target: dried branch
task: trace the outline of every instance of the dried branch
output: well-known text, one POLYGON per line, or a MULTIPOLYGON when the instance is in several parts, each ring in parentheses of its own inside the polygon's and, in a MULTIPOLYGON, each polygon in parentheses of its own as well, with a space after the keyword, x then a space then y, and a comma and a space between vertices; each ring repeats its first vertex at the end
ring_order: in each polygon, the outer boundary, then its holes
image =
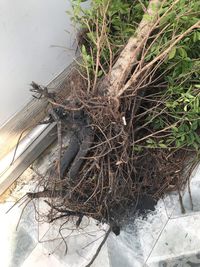
POLYGON ((99 92, 104 94, 113 97, 119 96, 119 92, 123 86, 124 83, 131 71, 133 66, 137 61, 145 42, 149 37, 149 36, 152 31, 156 21, 158 18, 158 11, 160 7, 161 0, 151 0, 147 9, 146 13, 143 17, 142 21, 140 23, 134 36, 130 38, 127 44, 121 53, 117 61, 112 68, 112 69, 108 76, 104 80, 104 81, 99 84, 98 89, 99 92), (148 16, 148 19, 145 17, 148 16))
POLYGON ((107 239, 108 238, 111 231, 111 226, 106 233, 104 238, 103 239, 101 243, 97 249, 94 255, 91 260, 85 267, 90 267, 93 263, 99 254, 101 250, 107 239))

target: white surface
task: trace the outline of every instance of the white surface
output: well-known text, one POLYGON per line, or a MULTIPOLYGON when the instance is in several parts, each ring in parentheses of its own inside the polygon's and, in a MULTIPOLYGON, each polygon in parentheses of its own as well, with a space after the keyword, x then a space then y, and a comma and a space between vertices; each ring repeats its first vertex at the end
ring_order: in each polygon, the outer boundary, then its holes
POLYGON ((65 12, 70 9, 70 0, 0 0, 0 33, 1 31, 0 45, 0 127, 4 123, 19 110, 24 106, 31 97, 29 90, 30 84, 32 80, 45 85, 49 82, 67 66, 72 60, 74 56, 74 51, 72 48, 74 40, 74 30, 71 24, 69 16, 65 12))
POLYGON ((54 255, 49 254, 48 250, 45 249, 42 245, 38 244, 36 248, 35 248, 31 254, 25 261, 22 266, 23 267, 60 267, 65 267, 60 262, 54 255))

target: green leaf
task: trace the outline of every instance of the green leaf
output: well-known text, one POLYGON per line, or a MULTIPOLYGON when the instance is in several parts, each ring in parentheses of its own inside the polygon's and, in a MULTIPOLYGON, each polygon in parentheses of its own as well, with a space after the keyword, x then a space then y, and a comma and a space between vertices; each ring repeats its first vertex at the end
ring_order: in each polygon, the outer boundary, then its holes
POLYGON ((153 144, 154 142, 154 140, 150 138, 149 139, 148 138, 146 142, 149 144, 153 144))
POLYGON ((159 143, 159 147, 163 148, 167 148, 167 145, 163 144, 164 143, 159 143))
POLYGON ((133 151, 137 152, 141 152, 142 151, 142 147, 140 145, 137 145, 133 146, 133 151))
POLYGON ((179 47, 178 50, 178 52, 182 59, 183 58, 187 58, 187 53, 185 49, 181 47, 179 47))
POLYGON ((198 144, 200 144, 200 136, 195 132, 194 131, 195 138, 198 144))
POLYGON ((197 130, 198 126, 198 122, 196 121, 195 120, 192 124, 191 128, 193 131, 197 130))
POLYGON ((176 47, 173 47, 169 53, 168 58, 169 60, 174 58, 176 54, 176 47))
POLYGON ((98 75, 96 76, 101 77, 103 75, 103 71, 101 70, 99 70, 98 73, 98 75))
POLYGON ((96 43, 96 37, 94 33, 92 32, 88 32, 87 35, 90 40, 94 43, 96 43))
POLYGON ((176 126, 173 126, 172 129, 175 130, 173 131, 177 133, 179 130, 176 126))
POLYGON ((185 105, 184 107, 184 111, 187 112, 188 108, 188 105, 185 105))

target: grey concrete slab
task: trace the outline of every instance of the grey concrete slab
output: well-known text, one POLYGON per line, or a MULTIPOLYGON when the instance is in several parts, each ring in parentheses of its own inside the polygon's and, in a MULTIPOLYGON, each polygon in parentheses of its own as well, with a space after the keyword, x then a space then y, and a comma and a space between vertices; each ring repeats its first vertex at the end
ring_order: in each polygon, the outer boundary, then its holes
MULTIPOLYGON (((199 225, 200 219, 200 214, 194 214, 194 215, 176 218, 177 219, 170 219, 163 230, 161 235, 155 246, 147 263, 151 266, 150 264, 155 264, 152 266, 163 266, 159 264, 170 263, 171 262, 175 264, 179 264, 180 261, 184 262, 188 255, 192 255, 192 257, 195 255, 199 255, 200 249, 200 229, 199 225)), ((200 267, 200 261, 199 264, 200 267)))
POLYGON ((31 253, 37 244, 37 240, 35 237, 35 224, 31 224, 31 217, 29 216, 29 209, 27 209, 28 212, 25 214, 26 220, 21 223, 17 230, 16 228, 18 224, 19 219, 21 215, 21 209, 16 209, 10 213, 6 214, 5 213, 13 203, 12 202, 8 203, 0 204, 1 217, 0 220, 0 237, 1 235, 0 244, 0 248, 1 266, 6 267, 19 267, 31 253))

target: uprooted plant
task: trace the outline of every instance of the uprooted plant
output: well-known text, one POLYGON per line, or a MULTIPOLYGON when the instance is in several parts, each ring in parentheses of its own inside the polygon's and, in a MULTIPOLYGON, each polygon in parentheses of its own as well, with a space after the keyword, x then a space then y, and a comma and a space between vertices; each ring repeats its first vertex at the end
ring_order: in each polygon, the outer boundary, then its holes
POLYGON ((72 216, 77 218, 78 227, 83 216, 88 216, 100 221, 107 222, 115 233, 119 233, 119 227, 124 214, 130 205, 137 207, 143 196, 148 196, 156 200, 166 192, 172 190, 181 191, 187 182, 192 169, 199 156, 200 98, 199 85, 200 65, 200 27, 199 14, 200 2, 195 0, 153 0, 149 1, 95 0, 91 1, 91 8, 87 10, 81 9, 81 0, 72 2, 73 10, 73 19, 81 30, 80 50, 82 59, 81 63, 77 63, 79 75, 75 77, 79 83, 73 80, 74 88, 69 98, 59 102, 55 95, 48 95, 48 90, 33 83, 33 91, 47 98, 52 107, 50 114, 51 120, 57 121, 61 129, 66 126, 74 129, 74 134, 66 151, 62 153, 62 141, 59 137, 60 153, 57 165, 52 167, 54 171, 50 176, 39 183, 45 188, 42 192, 28 193, 30 198, 47 197, 51 209, 50 214, 51 222, 63 215, 68 219, 72 216))

